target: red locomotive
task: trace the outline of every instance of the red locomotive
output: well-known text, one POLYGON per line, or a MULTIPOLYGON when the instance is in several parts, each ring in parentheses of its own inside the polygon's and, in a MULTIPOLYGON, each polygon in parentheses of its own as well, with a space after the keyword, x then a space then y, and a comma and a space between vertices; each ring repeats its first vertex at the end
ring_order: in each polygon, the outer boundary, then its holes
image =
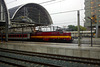
POLYGON ((38 32, 31 34, 30 38, 31 37, 30 39, 34 40, 38 40, 49 41, 59 41, 57 42, 63 41, 68 42, 72 42, 72 40, 71 33, 57 32, 38 32))
MULTIPOLYGON (((68 42, 72 42, 72 40, 71 33, 57 32, 58 31, 53 32, 55 31, 51 32, 42 32, 28 33, 22 33, 24 34, 20 33, 11 33, 8 35, 8 39, 17 40, 28 40, 37 41, 35 40, 40 41, 52 41, 57 42, 55 41, 61 42, 59 41, 68 42)), ((5 37, 5 35, 2 36, 1 34, 0 37, 4 39, 5 37)))

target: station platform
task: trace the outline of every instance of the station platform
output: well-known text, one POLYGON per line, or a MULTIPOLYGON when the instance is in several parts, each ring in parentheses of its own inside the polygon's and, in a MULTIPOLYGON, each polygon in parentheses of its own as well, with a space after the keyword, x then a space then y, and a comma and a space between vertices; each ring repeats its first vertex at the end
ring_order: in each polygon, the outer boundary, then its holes
MULTIPOLYGON (((91 38, 81 38, 80 40, 82 44, 91 44, 91 38)), ((100 38, 92 38, 92 43, 98 45, 99 44, 100 46, 100 38)), ((78 43, 78 39, 74 39, 73 43, 78 43)))
POLYGON ((45 42, 32 42, 18 41, 8 41, 10 42, 6 42, 0 43, 0 48, 5 48, 10 49, 21 50, 25 51, 38 52, 43 53, 56 54, 70 56, 80 57, 91 58, 100 59, 100 45, 93 45, 91 48, 91 44, 81 44, 81 46, 78 46, 78 44, 68 43, 59 43, 45 42))

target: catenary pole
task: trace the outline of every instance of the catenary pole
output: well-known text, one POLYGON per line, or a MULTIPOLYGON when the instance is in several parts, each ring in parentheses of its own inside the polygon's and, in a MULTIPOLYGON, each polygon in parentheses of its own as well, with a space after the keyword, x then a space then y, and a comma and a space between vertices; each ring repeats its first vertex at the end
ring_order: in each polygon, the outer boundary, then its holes
POLYGON ((90 19, 91 25, 91 48, 93 46, 92 41, 92 35, 93 37, 92 32, 92 25, 93 19, 89 17, 87 18, 90 19))
POLYGON ((93 46, 92 41, 92 24, 93 20, 91 18, 91 48, 93 46))
POLYGON ((80 46, 81 45, 80 40, 80 13, 78 9, 77 14, 78 20, 77 18, 78 22, 78 46, 80 46))

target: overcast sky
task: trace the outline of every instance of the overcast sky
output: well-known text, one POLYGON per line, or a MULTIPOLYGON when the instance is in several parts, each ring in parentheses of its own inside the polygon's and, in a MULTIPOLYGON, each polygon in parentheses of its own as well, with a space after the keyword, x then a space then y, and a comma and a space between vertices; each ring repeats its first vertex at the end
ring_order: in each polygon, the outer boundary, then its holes
MULTIPOLYGON (((41 4, 49 13, 49 14, 61 12, 67 11, 71 11, 75 10, 84 9, 84 0, 54 0, 54 1, 42 4, 41 4)), ((57 26, 61 26, 59 27, 64 26, 73 25, 77 25, 77 12, 75 11, 73 12, 63 13, 51 15, 51 17, 53 21, 54 24, 53 25, 57 26)), ((10 8, 23 4, 28 3, 38 3, 39 4, 47 1, 51 1, 49 0, 5 0, 7 4, 7 7, 10 8)), ((80 18, 81 18, 80 21, 82 23, 80 23, 83 27, 84 23, 83 21, 84 19, 84 10, 82 10, 81 12, 80 10, 80 15, 81 13, 80 18)))

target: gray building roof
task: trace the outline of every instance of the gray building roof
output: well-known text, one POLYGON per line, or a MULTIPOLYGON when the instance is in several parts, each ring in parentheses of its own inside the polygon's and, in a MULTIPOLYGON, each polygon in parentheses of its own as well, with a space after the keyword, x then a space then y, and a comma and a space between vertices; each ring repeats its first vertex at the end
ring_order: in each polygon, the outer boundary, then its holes
POLYGON ((10 15, 11 20, 16 21, 23 21, 30 22, 36 24, 45 25, 49 25, 53 23, 51 18, 49 14, 45 8, 38 4, 32 3, 27 3, 29 4, 22 5, 9 9, 10 15))

